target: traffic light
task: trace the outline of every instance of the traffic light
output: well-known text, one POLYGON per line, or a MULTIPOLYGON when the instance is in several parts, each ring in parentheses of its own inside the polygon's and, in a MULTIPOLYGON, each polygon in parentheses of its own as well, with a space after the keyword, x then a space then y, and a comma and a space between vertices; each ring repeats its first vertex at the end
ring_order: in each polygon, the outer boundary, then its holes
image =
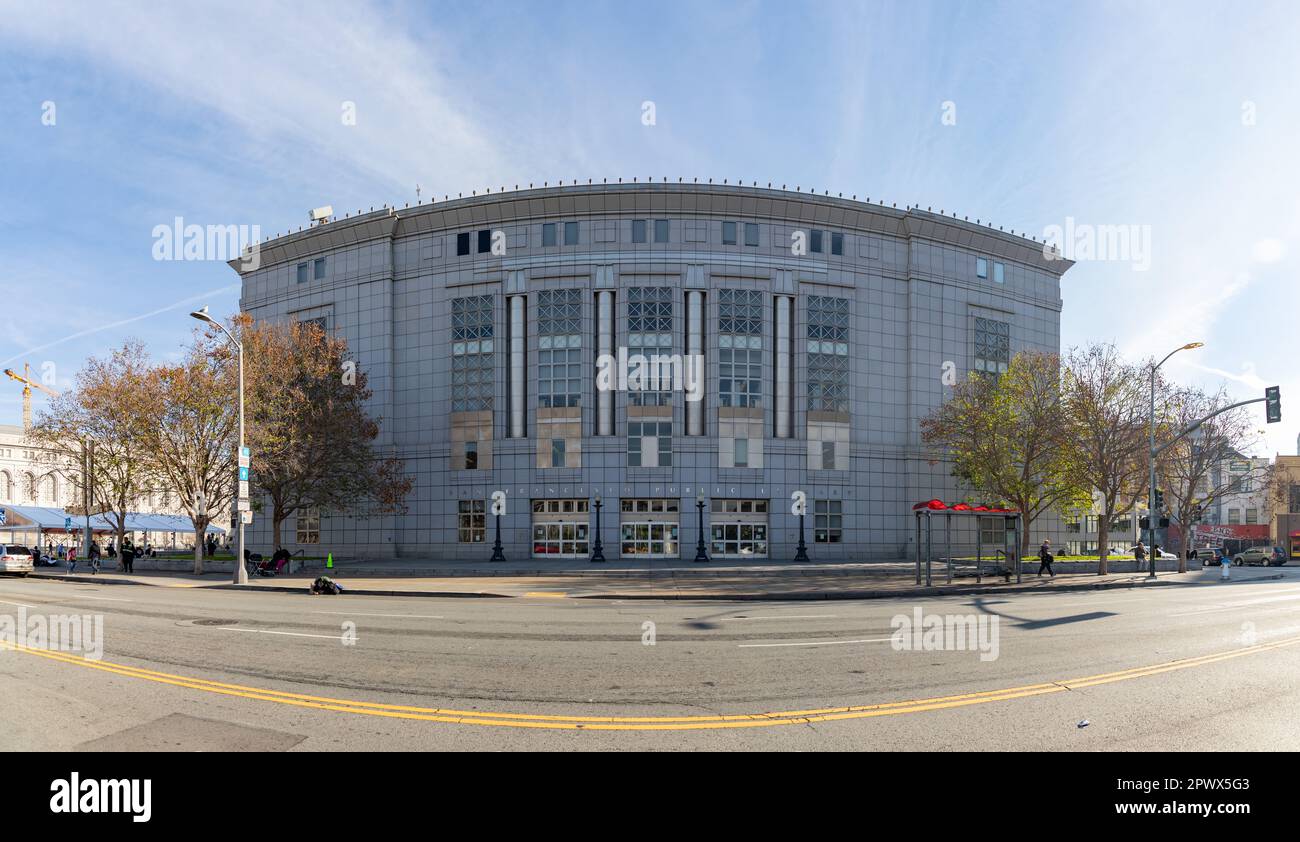
POLYGON ((1276 386, 1267 388, 1265 393, 1266 405, 1266 415, 1267 423, 1275 423, 1281 421, 1280 398, 1280 388, 1276 386))
POLYGON ((1158 489, 1155 492, 1155 507, 1156 511, 1163 511, 1164 507, 1164 492, 1158 489))
POLYGON ((1150 518, 1146 516, 1142 516, 1139 520, 1139 525, 1140 529, 1145 531, 1150 529, 1150 518))

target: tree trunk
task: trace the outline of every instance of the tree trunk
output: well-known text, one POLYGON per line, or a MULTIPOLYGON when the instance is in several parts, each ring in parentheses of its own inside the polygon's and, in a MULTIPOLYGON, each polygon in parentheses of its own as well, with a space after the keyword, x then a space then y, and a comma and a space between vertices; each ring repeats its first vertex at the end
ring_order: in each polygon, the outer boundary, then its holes
POLYGON ((207 520, 202 518, 194 518, 195 527, 194 531, 195 535, 194 556, 194 575, 203 575, 204 571, 204 554, 203 541, 206 535, 207 520))
POLYGON ((282 528, 283 523, 287 518, 288 514, 275 505, 273 512, 273 552, 281 548, 282 528))
POLYGON ((1108 575, 1108 535, 1110 524, 1111 516, 1109 512, 1103 512, 1098 518, 1098 527, 1099 575, 1108 575))

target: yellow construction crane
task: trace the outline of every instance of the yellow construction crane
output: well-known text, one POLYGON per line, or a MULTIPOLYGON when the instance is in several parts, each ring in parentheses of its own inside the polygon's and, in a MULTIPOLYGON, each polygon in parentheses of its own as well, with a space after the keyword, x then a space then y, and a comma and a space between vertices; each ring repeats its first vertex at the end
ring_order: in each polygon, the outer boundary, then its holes
POLYGON ((28 364, 24 363, 24 375, 19 375, 11 369, 5 369, 3 373, 13 380, 24 384, 23 395, 23 425, 24 433, 30 432, 31 426, 31 388, 35 387, 53 397, 58 397, 60 393, 38 382, 33 381, 30 376, 31 372, 28 364))

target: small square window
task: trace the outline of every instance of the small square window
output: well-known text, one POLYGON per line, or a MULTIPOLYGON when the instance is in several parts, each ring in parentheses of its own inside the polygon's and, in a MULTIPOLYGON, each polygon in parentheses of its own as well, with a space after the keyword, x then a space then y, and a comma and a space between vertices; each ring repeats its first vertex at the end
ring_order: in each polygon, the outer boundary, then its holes
POLYGON ((745 223, 745 245, 748 247, 757 247, 759 244, 759 226, 754 223, 745 223))
POLYGON ((481 254, 490 252, 491 248, 491 233, 490 229, 477 231, 477 252, 481 254))
POLYGON ((844 235, 841 233, 832 233, 831 238, 831 255, 842 256, 844 252, 843 251, 844 235))
POLYGON ((994 274, 993 275, 993 280, 997 283, 1005 283, 1005 267, 1003 263, 995 262, 993 265, 994 274))
POLYGON ((557 232, 555 223, 546 223, 542 225, 543 243, 543 247, 549 247, 557 245, 557 232))
POLYGON ((646 220, 632 220, 632 243, 647 243, 647 224, 646 220))
POLYGON ((735 245, 737 241, 737 224, 734 222, 722 222, 722 243, 725 245, 735 245))
POLYGON ((470 254, 470 234, 467 232, 457 234, 457 256, 464 256, 470 254))
POLYGON ((823 238, 823 231, 813 229, 810 233, 810 251, 814 253, 822 253, 824 249, 823 238))
POLYGON ((656 243, 669 243, 669 220, 665 219, 658 219, 654 221, 654 237, 656 243))
POLYGON ((987 279, 988 275, 988 261, 984 258, 977 258, 976 263, 976 271, 977 277, 987 279))
POLYGON ((314 262, 313 273, 314 280, 321 280, 325 278, 326 274, 326 258, 317 258, 314 262))
POLYGON ((308 281, 308 263, 299 263, 296 268, 296 277, 297 283, 304 283, 308 281))
POLYGON ((576 222, 566 222, 564 225, 564 245, 577 245, 579 242, 579 224, 576 222))

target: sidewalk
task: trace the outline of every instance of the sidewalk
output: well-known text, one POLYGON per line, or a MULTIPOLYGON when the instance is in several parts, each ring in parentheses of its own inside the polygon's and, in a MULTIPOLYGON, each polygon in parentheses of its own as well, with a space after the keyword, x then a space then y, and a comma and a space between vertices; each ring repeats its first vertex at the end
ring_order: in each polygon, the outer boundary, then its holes
MULTIPOLYGON (((951 586, 936 577, 934 587, 916 586, 914 569, 878 565, 839 565, 832 571, 811 567, 777 571, 751 568, 718 568, 705 575, 679 575, 670 570, 574 575, 534 575, 504 572, 485 577, 459 573, 451 576, 377 575, 355 576, 343 569, 332 570, 331 577, 345 588, 345 595, 636 600, 812 600, 908 598, 990 593, 1079 591, 1117 588, 1218 585, 1218 568, 1179 573, 1162 573, 1152 582, 1144 574, 1122 573, 1101 577, 1091 573, 1059 574, 1053 579, 1026 575, 1020 585, 987 578, 979 585, 970 577, 955 578, 951 586)), ((69 575, 52 569, 33 572, 32 578, 179 588, 234 589, 227 573, 206 574, 152 572, 69 575)), ((318 571, 275 577, 256 577, 240 589, 251 591, 305 593, 318 571)), ((1234 568, 1232 583, 1284 578, 1278 568, 1234 568)))

